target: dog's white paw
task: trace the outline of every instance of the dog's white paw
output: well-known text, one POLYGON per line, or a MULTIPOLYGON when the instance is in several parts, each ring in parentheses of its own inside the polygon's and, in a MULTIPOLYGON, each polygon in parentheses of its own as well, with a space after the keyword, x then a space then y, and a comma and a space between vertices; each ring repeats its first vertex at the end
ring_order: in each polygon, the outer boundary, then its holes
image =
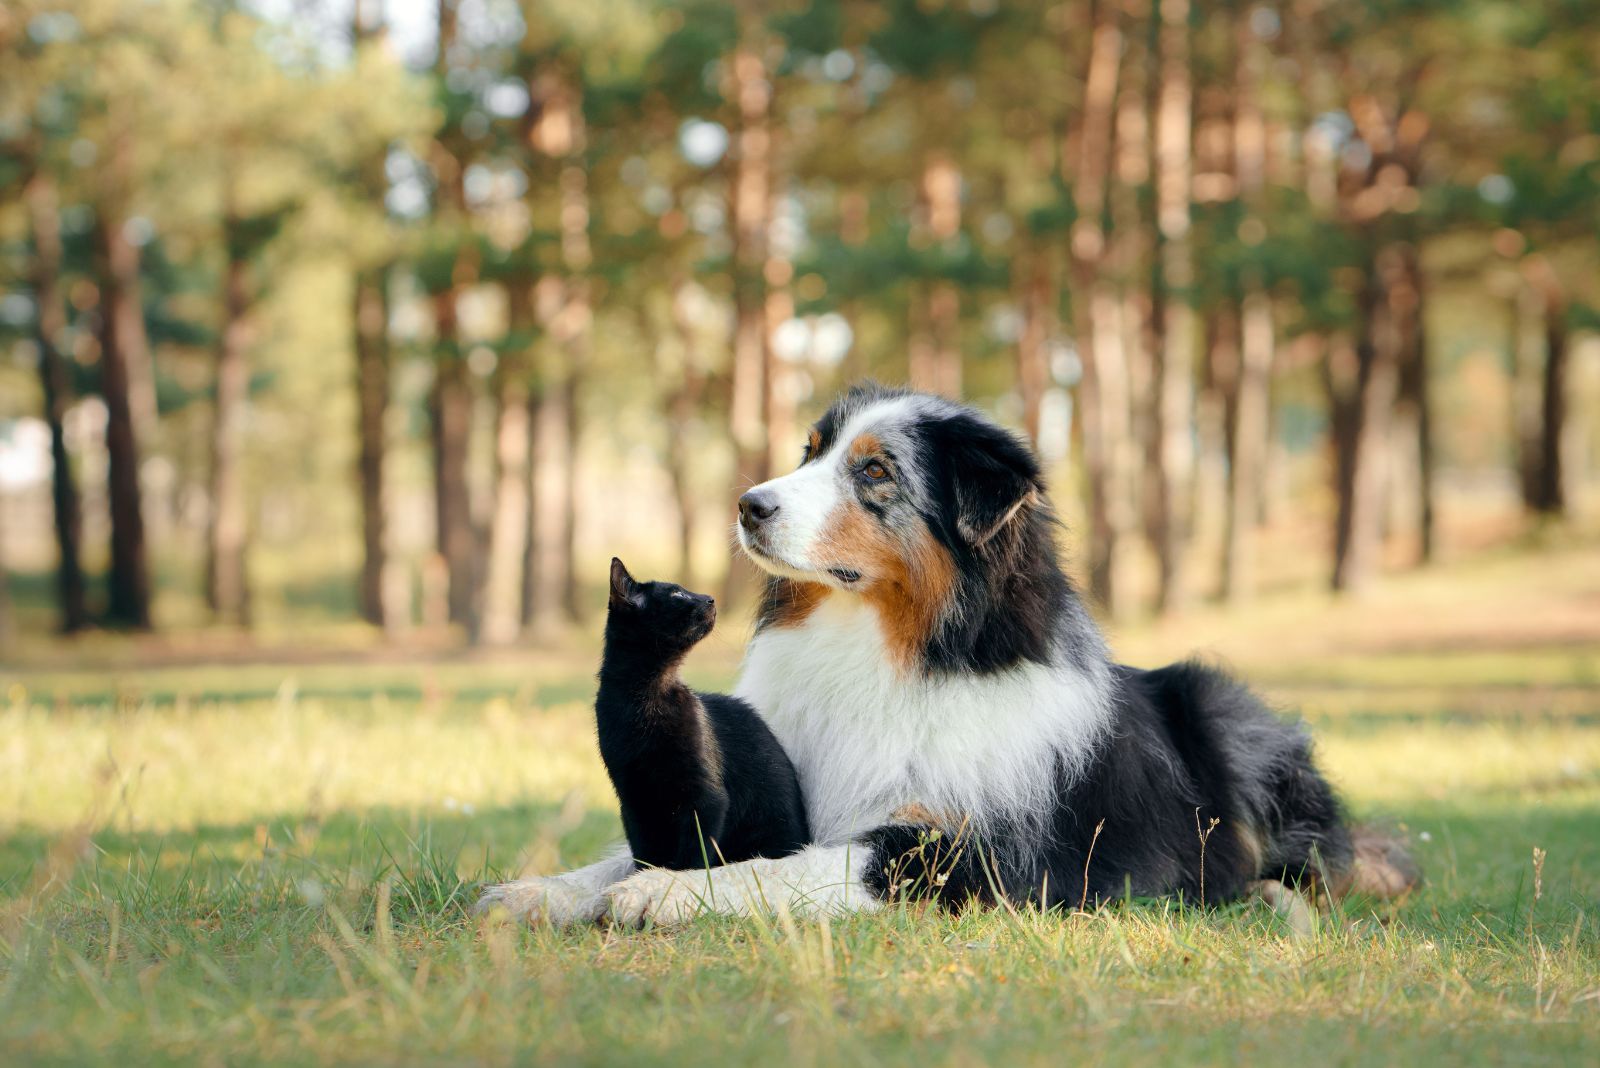
POLYGON ((649 921, 659 926, 667 926, 685 923, 706 909, 708 885, 705 872, 645 868, 606 890, 607 906, 611 921, 619 926, 638 927, 649 921))
POLYGON ((531 923, 546 923, 557 927, 596 922, 606 911, 606 899, 603 894, 588 887, 554 877, 535 877, 486 887, 474 909, 477 915, 491 915, 503 910, 511 919, 531 923))

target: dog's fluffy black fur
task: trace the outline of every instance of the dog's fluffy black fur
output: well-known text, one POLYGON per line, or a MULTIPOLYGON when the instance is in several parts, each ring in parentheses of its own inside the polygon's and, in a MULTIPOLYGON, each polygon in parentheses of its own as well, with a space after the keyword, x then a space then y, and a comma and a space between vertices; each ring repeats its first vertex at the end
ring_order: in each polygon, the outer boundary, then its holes
MULTIPOLYGON (((857 453, 882 457, 898 485, 891 490, 843 477, 837 510, 861 508, 874 524, 896 524, 885 543, 913 543, 911 508, 954 568, 943 610, 927 626, 914 670, 928 680, 994 678, 1028 665, 1067 665, 1093 679, 1106 723, 1087 752, 1062 753, 1050 811, 1024 820, 970 813, 933 813, 887 823, 856 840, 873 853, 863 878, 877 896, 926 895, 953 906, 971 899, 1090 904, 1123 896, 1177 895, 1211 904, 1237 898, 1259 880, 1280 880, 1292 886, 1323 880, 1330 891, 1382 883, 1361 879, 1361 861, 1336 793, 1317 769, 1306 729, 1277 715, 1220 670, 1190 661, 1152 671, 1111 664, 1099 631, 1057 563, 1054 520, 1037 460, 1030 447, 974 410, 934 397, 869 385, 850 391, 815 425, 804 463, 847 454, 836 442, 846 426, 872 426, 857 453), (883 425, 871 424, 874 406, 886 412, 883 425)), ((780 571, 769 582, 756 633, 779 626, 804 626, 805 581, 780 571)), ((779 539, 749 522, 741 535, 758 560, 778 554, 779 539)), ((1388 885, 1410 887, 1415 871, 1394 872, 1397 855, 1364 858, 1369 865, 1387 865, 1388 885)), ((846 596, 823 578, 809 597, 846 596)), ((795 507, 776 481, 770 501, 795 507)), ((838 556, 846 582, 861 569, 838 556)))
POLYGON ((694 692, 677 678, 677 668, 687 654, 715 625, 714 600, 666 582, 637 583, 614 558, 596 711, 599 750, 621 803, 622 820, 634 860, 645 865, 685 870, 753 858, 785 856, 803 847, 810 838, 795 769, 768 728, 747 704, 728 695, 694 692))
POLYGON ((1013 841, 996 841, 1005 827, 979 838, 960 827, 932 829, 914 824, 882 826, 867 837, 882 861, 869 866, 866 882, 879 896, 932 896, 952 906, 970 899, 992 901, 998 896, 1045 905, 1099 903, 1126 895, 1138 897, 1178 895, 1192 902, 1221 903, 1236 899, 1263 879, 1300 887, 1326 877, 1335 888, 1347 884, 1355 856, 1339 802, 1313 763, 1309 738, 1299 726, 1278 719, 1248 691, 1214 669, 1191 661, 1151 671, 1118 666, 1116 725, 1084 771, 1064 781, 1045 837, 1020 850, 1013 841))

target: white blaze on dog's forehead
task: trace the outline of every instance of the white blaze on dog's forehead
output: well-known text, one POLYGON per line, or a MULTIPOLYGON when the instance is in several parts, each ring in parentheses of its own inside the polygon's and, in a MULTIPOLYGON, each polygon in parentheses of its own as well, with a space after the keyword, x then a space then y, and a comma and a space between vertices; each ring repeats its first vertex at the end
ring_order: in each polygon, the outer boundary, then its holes
POLYGON ((855 442, 865 434, 872 434, 893 456, 896 462, 895 475, 903 487, 915 493, 921 491, 923 472, 915 462, 910 430, 917 425, 947 415, 951 407, 941 399, 920 395, 913 395, 874 401, 848 417, 827 455, 836 472, 849 474, 844 465, 855 442))
POLYGON ((912 396, 885 399, 872 402, 848 417, 827 454, 827 459, 836 460, 847 453, 854 441, 864 433, 903 425, 912 422, 926 411, 930 403, 927 398, 912 396))

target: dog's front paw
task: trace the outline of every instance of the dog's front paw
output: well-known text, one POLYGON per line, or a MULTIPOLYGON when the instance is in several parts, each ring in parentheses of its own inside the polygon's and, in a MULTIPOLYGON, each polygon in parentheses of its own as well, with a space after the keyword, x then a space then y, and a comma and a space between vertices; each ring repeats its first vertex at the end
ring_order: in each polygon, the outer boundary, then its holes
POLYGON ((492 915, 502 912, 514 920, 531 923, 546 923, 557 927, 596 922, 606 911, 606 897, 597 891, 556 878, 548 877, 534 877, 485 887, 474 911, 477 915, 492 915))
POLYGON ((620 926, 641 927, 648 921, 661 926, 683 924, 706 908, 707 881, 705 872, 645 869, 610 887, 606 892, 608 914, 611 922, 620 926))

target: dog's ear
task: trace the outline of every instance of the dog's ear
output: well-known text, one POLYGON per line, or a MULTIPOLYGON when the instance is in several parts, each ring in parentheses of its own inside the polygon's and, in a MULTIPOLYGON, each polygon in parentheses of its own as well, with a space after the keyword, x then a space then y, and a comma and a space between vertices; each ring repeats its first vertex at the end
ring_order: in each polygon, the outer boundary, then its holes
POLYGON ((610 569, 610 584, 609 605, 614 606, 623 603, 642 608, 644 599, 638 583, 631 576, 619 558, 613 557, 610 569))
POLYGON ((1024 510, 1038 504, 1043 487, 1038 461, 1029 446, 1007 431, 978 419, 963 417, 948 421, 941 443, 955 506, 954 524, 957 535, 968 545, 977 549, 998 535, 1024 510))

